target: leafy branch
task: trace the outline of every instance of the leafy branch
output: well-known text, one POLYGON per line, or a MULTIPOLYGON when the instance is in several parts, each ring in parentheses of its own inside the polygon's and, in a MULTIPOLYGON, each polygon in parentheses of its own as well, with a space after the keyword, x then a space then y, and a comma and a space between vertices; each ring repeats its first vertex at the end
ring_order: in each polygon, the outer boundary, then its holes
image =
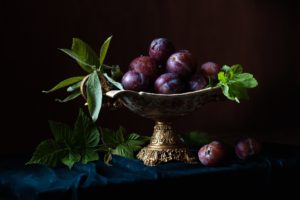
POLYGON ((91 161, 97 160, 99 159, 98 152, 98 144, 100 140, 100 134, 97 128, 93 122, 86 116, 82 110, 80 110, 76 121, 72 128, 65 124, 59 122, 49 121, 49 125, 53 135, 55 139, 49 139, 42 142, 38 145, 31 159, 25 164, 43 164, 47 165, 51 167, 55 167, 60 162, 66 165, 70 168, 77 162, 81 162, 85 164, 91 161))
POLYGON ((146 143, 149 139, 148 137, 141 136, 135 133, 127 134, 125 129, 121 127, 116 131, 104 128, 101 132, 102 134, 102 142, 100 139, 100 133, 98 129, 88 116, 87 117, 80 108, 77 119, 73 127, 71 127, 66 124, 59 122, 49 121, 50 128, 53 135, 53 139, 49 139, 41 142, 37 147, 31 159, 25 164, 43 164, 52 167, 54 167, 61 163, 67 166, 71 169, 76 162, 80 162, 85 164, 91 161, 99 160, 99 151, 105 152, 104 160, 107 164, 112 158, 112 154, 123 156, 129 158, 134 158, 134 153, 142 148, 142 145, 146 143))
POLYGON ((102 106, 103 98, 103 93, 108 91, 114 87, 119 89, 123 89, 122 85, 116 81, 116 80, 122 76, 122 73, 119 66, 115 65, 109 66, 104 64, 105 59, 111 42, 112 35, 105 40, 100 49, 99 57, 97 54, 87 43, 78 38, 73 38, 72 43, 71 49, 59 49, 63 52, 68 55, 75 60, 78 64, 87 74, 83 76, 70 77, 60 82, 48 91, 42 91, 48 93, 67 87, 67 92, 71 94, 65 98, 61 100, 57 99, 58 102, 67 102, 76 98, 84 91, 79 90, 82 84, 85 92, 86 90, 86 94, 81 94, 86 96, 87 103, 89 112, 91 117, 94 122, 97 120, 102 106))

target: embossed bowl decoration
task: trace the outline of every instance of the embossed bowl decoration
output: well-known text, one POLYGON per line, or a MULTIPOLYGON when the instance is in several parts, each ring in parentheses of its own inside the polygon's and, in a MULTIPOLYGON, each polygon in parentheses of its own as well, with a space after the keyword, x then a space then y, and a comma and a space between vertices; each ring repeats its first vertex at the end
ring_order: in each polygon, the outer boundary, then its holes
POLYGON ((112 90, 106 93, 107 96, 113 98, 118 98, 122 103, 126 107, 133 112, 143 117, 151 119, 155 121, 154 131, 148 146, 143 148, 138 154, 137 158, 143 161, 145 165, 153 166, 162 162, 166 162, 174 160, 190 163, 195 162, 195 157, 190 152, 182 139, 174 130, 171 123, 176 119, 192 112, 200 108, 206 103, 223 99, 222 90, 218 87, 211 87, 196 91, 177 94, 161 94, 142 92, 138 92, 126 90, 112 90))

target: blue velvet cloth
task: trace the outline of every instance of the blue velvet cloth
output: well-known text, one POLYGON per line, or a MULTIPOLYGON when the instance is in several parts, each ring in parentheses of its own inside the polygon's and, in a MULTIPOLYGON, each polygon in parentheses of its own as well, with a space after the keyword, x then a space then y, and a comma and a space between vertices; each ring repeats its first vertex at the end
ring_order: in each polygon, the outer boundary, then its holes
POLYGON ((106 194, 113 196, 119 192, 127 193, 138 191, 150 194, 172 190, 172 194, 182 193, 187 186, 189 191, 196 184, 198 188, 202 188, 210 189, 212 184, 215 187, 225 187, 230 190, 234 191, 237 187, 244 188, 250 187, 255 189, 272 190, 286 186, 286 181, 290 182, 299 177, 300 165, 300 148, 291 148, 285 149, 281 147, 270 147, 271 151, 267 151, 258 158, 246 161, 241 161, 234 159, 222 166, 216 167, 205 167, 199 163, 197 164, 189 164, 177 162, 162 164, 155 167, 150 167, 143 165, 141 161, 133 159, 128 159, 117 156, 113 157, 112 167, 105 165, 101 160, 84 165, 79 163, 74 166, 72 170, 62 166, 53 169, 45 166, 36 165, 28 166, 23 165, 30 158, 26 157, 2 158, 0 162, 0 200, 13 199, 29 200, 40 199, 86 199, 90 196, 94 195, 99 196, 106 194))

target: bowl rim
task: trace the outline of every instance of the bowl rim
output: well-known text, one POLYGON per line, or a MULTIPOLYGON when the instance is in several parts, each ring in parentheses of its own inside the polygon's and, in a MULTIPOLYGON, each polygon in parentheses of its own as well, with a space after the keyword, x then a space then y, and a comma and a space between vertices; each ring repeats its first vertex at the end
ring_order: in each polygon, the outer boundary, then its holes
POLYGON ((139 92, 131 90, 111 90, 105 93, 108 97, 114 98, 120 95, 125 93, 129 93, 142 96, 149 96, 166 97, 177 97, 189 95, 204 93, 211 91, 217 90, 222 88, 219 86, 216 86, 212 87, 208 87, 200 90, 192 91, 181 93, 171 94, 167 94, 153 93, 141 91, 139 92))

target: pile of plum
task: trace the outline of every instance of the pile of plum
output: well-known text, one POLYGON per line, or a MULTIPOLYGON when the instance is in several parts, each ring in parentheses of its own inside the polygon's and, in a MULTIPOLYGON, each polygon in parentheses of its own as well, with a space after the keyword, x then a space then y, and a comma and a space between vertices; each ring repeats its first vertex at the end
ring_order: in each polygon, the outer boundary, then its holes
POLYGON ((174 45, 166 38, 157 38, 152 41, 149 48, 149 56, 141 56, 134 59, 130 62, 128 71, 123 76, 121 82, 125 90, 142 91, 152 92, 166 94, 182 93, 183 92, 200 90, 204 88, 212 81, 217 80, 217 75, 220 70, 220 66, 213 62, 207 62, 198 67, 195 59, 191 53, 187 50, 183 50, 175 51, 174 45))
MULTIPOLYGON (((198 152, 198 157, 201 163, 206 166, 216 166, 225 163, 230 155, 229 151, 229 147, 223 143, 219 141, 212 141, 212 142, 201 147, 198 152)), ((241 139, 235 144, 234 150, 236 155, 239 159, 245 160, 249 158, 253 157, 257 155, 261 152, 262 146, 262 145, 257 139, 250 137, 246 137, 241 139)))

